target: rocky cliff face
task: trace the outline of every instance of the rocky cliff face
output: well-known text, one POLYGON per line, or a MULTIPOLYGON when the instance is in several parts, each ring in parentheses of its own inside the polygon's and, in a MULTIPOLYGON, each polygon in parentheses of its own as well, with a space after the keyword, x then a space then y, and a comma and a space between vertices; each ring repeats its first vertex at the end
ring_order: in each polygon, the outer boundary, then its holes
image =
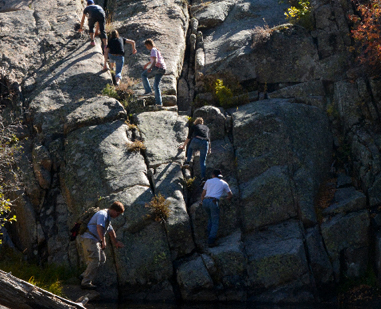
POLYGON ((137 42, 138 55, 130 55, 127 47, 124 80, 128 77, 138 81, 132 86, 136 95, 144 91, 138 77, 148 57, 143 40, 152 37, 165 57, 168 69, 162 83, 164 105, 177 105, 176 109, 153 112, 129 110, 129 124, 126 110, 117 100, 101 95, 106 85, 112 83, 111 74, 102 70, 102 53, 98 39, 96 47, 89 47, 88 36, 74 32, 84 6, 80 0, 34 1, 0 3, 0 66, 19 87, 20 96, 19 105, 5 107, 22 118, 25 127, 19 132, 24 151, 18 157, 26 191, 15 207, 18 220, 11 230, 15 244, 27 254, 51 262, 78 267, 83 261, 79 244, 69 242, 68 232, 78 214, 92 206, 108 207, 113 200, 120 200, 126 207, 126 212, 113 223, 119 238, 126 246, 122 249, 107 248, 108 261, 98 277, 104 297, 151 300, 222 301, 302 302, 320 299, 319 292, 340 282, 342 277, 361 277, 369 265, 379 260, 380 236, 371 237, 371 225, 378 229, 379 216, 376 210, 380 203, 380 136, 375 127, 379 119, 380 98, 377 78, 353 78, 351 67, 354 56, 347 51, 351 43, 346 15, 353 10, 349 1, 312 0, 314 31, 284 23, 285 4, 279 4, 277 0, 204 1, 107 1, 107 7, 114 11, 113 26, 121 35, 137 42), (206 215, 197 201, 201 192, 197 177, 193 187, 186 187, 187 179, 200 174, 197 154, 191 172, 181 167, 185 154, 177 149, 185 139, 188 131, 186 115, 201 116, 212 131, 212 153, 207 160, 208 175, 214 168, 221 168, 234 194, 232 204, 222 200, 218 247, 206 247, 206 215), (205 77, 219 74, 234 75, 248 92, 242 99, 243 105, 228 109, 206 106, 197 109, 190 103, 213 98, 205 85, 205 77), (171 215, 164 225, 153 221, 145 204, 158 192, 170 201, 171 215), (323 211, 317 205, 319 191, 332 173, 338 173, 340 177, 327 183, 335 193, 334 198, 323 211), (138 140, 143 140, 147 150, 130 151, 128 145, 138 140), (268 26, 261 34, 252 30, 257 26, 264 27, 264 19, 268 26), (333 156, 335 150, 343 157, 351 155, 352 161, 333 156))

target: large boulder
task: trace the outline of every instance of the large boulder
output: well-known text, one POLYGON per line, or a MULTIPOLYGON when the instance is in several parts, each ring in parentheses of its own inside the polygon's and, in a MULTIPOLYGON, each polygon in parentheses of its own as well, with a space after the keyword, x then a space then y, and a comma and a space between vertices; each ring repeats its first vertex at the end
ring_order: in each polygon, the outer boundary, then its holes
POLYGON ((314 209, 314 201, 320 182, 324 177, 329 167, 331 156, 331 135, 329 131, 327 117, 318 108, 300 104, 291 104, 286 100, 272 99, 270 100, 260 101, 242 106, 237 110, 232 110, 234 145, 236 149, 237 172, 244 215, 244 226, 250 230, 263 225, 272 224, 296 215, 300 210, 304 224, 312 224, 317 221, 314 209))
MULTIPOLYGON (((248 284, 250 288, 248 298, 253 299, 267 298, 266 293, 272 293, 275 300, 278 296, 285 302, 288 297, 292 298, 299 294, 304 295, 304 291, 312 290, 312 286, 303 239, 303 233, 300 224, 296 221, 284 221, 286 222, 273 226, 269 226, 266 230, 249 234, 245 236, 244 243, 245 249, 247 256, 247 262, 248 284), (284 289, 288 290, 287 295, 280 296, 284 293, 284 289)), ((313 299, 312 293, 309 293, 309 300, 313 299)))
POLYGON ((154 112, 156 113, 147 112, 136 115, 136 123, 142 135, 146 148, 146 156, 149 167, 156 167, 161 164, 173 162, 173 161, 180 162, 184 161, 184 152, 178 148, 186 139, 188 129, 186 126, 186 118, 182 116, 179 116, 175 113, 166 111, 154 112))
POLYGON ((65 148, 65 153, 66 163, 61 174, 61 180, 64 191, 64 195, 71 211, 77 214, 91 206, 94 206, 100 198, 107 196, 113 193, 135 185, 150 186, 147 176, 147 167, 142 156, 139 152, 129 151, 126 144, 130 142, 127 136, 128 127, 121 121, 114 122, 101 125, 81 128, 70 133, 67 138, 67 145, 65 148))
POLYGON ((204 31, 205 67, 201 70, 205 74, 212 74, 226 70, 237 76, 242 80, 250 80, 256 78, 256 70, 253 66, 252 50, 251 47, 253 40, 253 28, 258 27, 265 29, 266 26, 272 27, 285 22, 284 11, 288 5, 280 4, 275 0, 266 1, 260 0, 252 0, 250 1, 212 1, 206 4, 201 2, 196 4, 193 10, 195 17, 200 19, 200 24, 209 27, 214 27, 204 31))
POLYGON ((195 255, 188 261, 186 261, 179 266, 176 271, 176 278, 179 285, 180 290, 182 298, 187 301, 210 301, 217 300, 217 296, 213 290, 214 286, 213 280, 210 275, 206 266, 208 265, 207 261, 210 261, 207 256, 203 255, 195 255))
MULTIPOLYGON (((357 252, 352 250, 364 248, 367 250, 369 243, 369 233, 370 221, 369 212, 366 210, 362 210, 357 212, 353 212, 346 215, 342 214, 337 215, 330 220, 322 223, 321 230, 326 249, 332 262, 334 272, 336 276, 339 276, 341 267, 348 267, 353 261, 349 263, 343 262, 345 265, 341 265, 342 252, 346 249, 346 260, 353 260, 357 252)), ((357 260, 356 262, 361 269, 366 269, 368 260, 357 260)))

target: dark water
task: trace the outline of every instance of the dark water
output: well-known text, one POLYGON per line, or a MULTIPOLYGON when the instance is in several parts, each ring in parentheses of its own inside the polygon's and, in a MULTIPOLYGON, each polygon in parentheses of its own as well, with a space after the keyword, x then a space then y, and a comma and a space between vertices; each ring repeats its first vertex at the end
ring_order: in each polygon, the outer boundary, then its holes
POLYGON ((381 301, 373 301, 375 302, 353 305, 349 305, 323 304, 288 305, 258 305, 250 303, 233 303, 223 304, 219 303, 201 304, 168 304, 160 302, 156 303, 143 303, 138 304, 134 303, 114 304, 99 303, 85 306, 90 309, 381 309, 381 301))

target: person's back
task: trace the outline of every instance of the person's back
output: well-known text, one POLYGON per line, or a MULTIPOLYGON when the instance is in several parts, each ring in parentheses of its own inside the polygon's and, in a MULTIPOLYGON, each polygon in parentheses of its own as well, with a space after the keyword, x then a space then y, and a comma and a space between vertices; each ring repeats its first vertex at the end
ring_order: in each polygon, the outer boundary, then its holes
POLYGON ((219 178, 215 177, 214 178, 208 179, 205 183, 203 189, 206 190, 206 197, 217 198, 215 199, 220 199, 220 197, 226 193, 226 194, 231 191, 227 183, 223 180, 219 178))
POLYGON ((96 19, 99 17, 105 17, 105 13, 102 7, 98 5, 92 4, 94 5, 88 5, 84 10, 84 14, 88 14, 90 19, 96 19))
POLYGON ((125 39, 120 37, 118 38, 111 38, 108 43, 107 48, 109 48, 109 53, 113 55, 124 55, 124 49, 125 39))
POLYGON ((197 125, 193 125, 191 129, 191 138, 193 138, 197 137, 201 138, 205 140, 209 140, 209 129, 206 125, 202 124, 195 124, 197 125))
POLYGON ((87 225, 88 231, 84 233, 82 237, 84 238, 88 238, 93 239, 97 241, 100 241, 97 229, 97 225, 99 225, 103 227, 105 233, 113 229, 112 228, 110 221, 110 217, 108 213, 107 209, 103 209, 94 214, 87 225))

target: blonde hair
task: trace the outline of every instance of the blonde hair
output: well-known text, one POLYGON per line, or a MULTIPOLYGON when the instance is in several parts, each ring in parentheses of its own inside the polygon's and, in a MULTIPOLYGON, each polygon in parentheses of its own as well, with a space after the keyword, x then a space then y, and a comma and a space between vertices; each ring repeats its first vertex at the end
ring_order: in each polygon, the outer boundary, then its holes
POLYGON ((193 124, 195 125, 199 124, 203 124, 204 122, 203 118, 201 117, 197 117, 194 122, 193 124))

